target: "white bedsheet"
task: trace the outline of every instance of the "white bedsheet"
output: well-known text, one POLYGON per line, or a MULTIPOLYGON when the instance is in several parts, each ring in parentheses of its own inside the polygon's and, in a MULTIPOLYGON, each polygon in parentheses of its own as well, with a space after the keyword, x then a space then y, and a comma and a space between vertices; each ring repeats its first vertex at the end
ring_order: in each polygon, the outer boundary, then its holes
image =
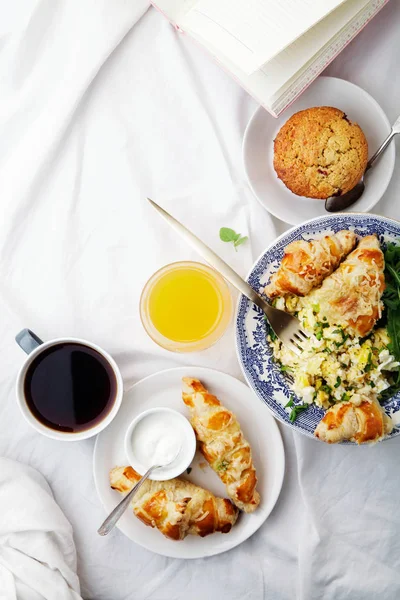
MULTIPOLYGON (((193 600, 214 599, 391 600, 400 597, 399 438, 372 448, 326 447, 282 428, 287 457, 287 473, 278 505, 262 529, 241 546, 222 556, 186 562, 160 557, 140 548, 116 531, 104 540, 95 533, 104 515, 95 492, 92 475, 93 440, 67 445, 38 436, 21 418, 14 399, 14 380, 23 355, 12 339, 22 327, 31 327, 41 338, 74 335, 92 340, 112 352, 121 369, 127 388, 142 377, 161 369, 186 364, 213 366, 241 378, 233 346, 232 329, 215 348, 197 355, 174 355, 159 348, 143 333, 137 313, 141 288, 152 272, 169 261, 198 258, 145 204, 147 194, 172 210, 244 276, 259 253, 285 225, 270 218, 254 199, 245 182, 241 158, 241 143, 244 129, 257 104, 205 55, 152 8, 133 26, 148 4, 144 1, 129 0, 1 0, 0 5, 0 365, 0 454, 36 467, 46 476, 63 511, 73 525, 82 595, 97 600, 193 600), (218 241, 219 227, 230 226, 251 238, 236 254, 231 246, 218 241)), ((398 75, 400 4, 393 0, 329 68, 327 72, 353 81, 372 93, 393 121, 400 112, 400 79, 398 75)), ((375 211, 400 218, 398 165, 389 190, 375 211)))

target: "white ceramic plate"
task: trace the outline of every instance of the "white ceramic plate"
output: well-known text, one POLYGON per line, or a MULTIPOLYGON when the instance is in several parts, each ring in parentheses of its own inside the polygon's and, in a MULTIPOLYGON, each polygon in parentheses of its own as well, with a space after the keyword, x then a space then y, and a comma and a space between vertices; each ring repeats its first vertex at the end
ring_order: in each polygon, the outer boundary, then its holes
MULTIPOLYGON (((347 114, 350 120, 358 123, 364 131, 369 147, 369 157, 373 154, 390 132, 390 124, 384 112, 377 102, 363 89, 347 81, 330 77, 319 77, 279 119, 274 119, 261 107, 255 112, 246 129, 243 145, 243 156, 245 169, 250 187, 259 201, 270 213, 288 223, 297 224, 314 217, 327 215, 324 206, 324 200, 303 198, 295 195, 278 179, 273 167, 273 141, 282 125, 296 112, 310 107, 327 105, 339 108, 347 114)), ((355 212, 367 212, 379 201, 388 186, 394 169, 395 147, 392 143, 383 155, 366 177, 366 188, 361 198, 347 210, 355 212)))
MULTIPOLYGON (((179 542, 168 540, 158 531, 142 524, 129 509, 117 524, 120 530, 136 543, 156 553, 166 556, 180 558, 199 558, 224 552, 238 545, 252 535, 264 522, 274 507, 280 492, 283 480, 285 465, 283 444, 277 424, 266 406, 259 402, 247 386, 229 375, 209 369, 197 367, 183 367, 157 373, 139 382, 125 394, 120 411, 108 428, 97 437, 94 454, 94 477, 97 491, 106 513, 110 512, 121 498, 120 494, 110 488, 108 474, 112 467, 127 465, 124 449, 124 437, 131 420, 143 410, 158 406, 165 406, 179 411, 188 416, 188 412, 181 398, 181 378, 187 375, 198 378, 231 410, 237 415, 244 433, 251 445, 258 478, 258 488, 262 499, 260 506, 252 515, 241 514, 236 524, 228 534, 216 533, 204 538, 190 536, 179 542)), ((222 497, 226 497, 225 487, 198 452, 192 465, 192 472, 186 478, 222 497)))

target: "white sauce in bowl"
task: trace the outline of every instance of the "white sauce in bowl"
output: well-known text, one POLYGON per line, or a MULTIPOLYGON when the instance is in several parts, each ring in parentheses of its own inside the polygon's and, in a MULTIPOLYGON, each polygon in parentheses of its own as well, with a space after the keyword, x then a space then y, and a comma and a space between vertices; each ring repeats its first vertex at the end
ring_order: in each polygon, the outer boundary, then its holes
POLYGON ((133 468, 141 474, 148 470, 152 465, 166 465, 153 472, 150 479, 161 480, 176 477, 188 467, 194 456, 196 445, 194 432, 188 420, 181 414, 170 409, 159 408, 147 411, 138 416, 128 429, 125 446, 128 458, 133 468))
POLYGON ((176 456, 183 442, 184 437, 181 431, 176 426, 175 419, 165 419, 165 415, 157 413, 153 413, 140 421, 134 431, 132 437, 132 451, 141 464, 145 465, 147 468, 153 465, 166 465, 172 461, 176 456))

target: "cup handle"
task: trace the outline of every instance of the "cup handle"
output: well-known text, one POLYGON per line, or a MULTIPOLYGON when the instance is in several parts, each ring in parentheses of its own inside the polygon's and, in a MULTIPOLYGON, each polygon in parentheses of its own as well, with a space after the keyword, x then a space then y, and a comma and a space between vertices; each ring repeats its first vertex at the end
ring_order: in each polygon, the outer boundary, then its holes
POLYGON ((18 345, 28 354, 29 354, 34 350, 40 345, 44 342, 34 333, 28 329, 23 329, 16 335, 15 339, 18 345))

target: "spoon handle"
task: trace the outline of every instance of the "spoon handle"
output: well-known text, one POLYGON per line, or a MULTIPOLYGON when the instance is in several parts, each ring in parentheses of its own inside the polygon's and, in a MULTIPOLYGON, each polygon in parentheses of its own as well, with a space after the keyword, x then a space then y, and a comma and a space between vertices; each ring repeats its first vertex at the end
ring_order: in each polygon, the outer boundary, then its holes
POLYGON ((110 514, 105 520, 98 530, 98 535, 104 536, 108 534, 114 527, 117 522, 125 511, 129 504, 132 498, 139 489, 148 478, 153 470, 159 467, 156 466, 151 466, 148 470, 132 489, 121 501, 113 510, 110 514))
POLYGON ((371 158, 369 160, 366 167, 366 171, 370 169, 374 163, 380 156, 385 150, 392 140, 394 136, 398 134, 399 132, 392 128, 391 132, 371 158))

